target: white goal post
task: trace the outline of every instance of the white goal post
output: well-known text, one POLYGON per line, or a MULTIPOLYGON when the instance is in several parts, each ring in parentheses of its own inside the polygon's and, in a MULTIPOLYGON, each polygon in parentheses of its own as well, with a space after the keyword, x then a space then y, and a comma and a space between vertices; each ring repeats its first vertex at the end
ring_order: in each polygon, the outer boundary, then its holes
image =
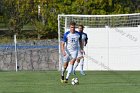
POLYGON ((58 15, 58 30, 59 50, 59 70, 61 69, 61 65, 62 59, 60 48, 60 43, 64 33, 65 32, 69 29, 69 24, 71 21, 75 21, 77 25, 77 27, 81 24, 85 26, 84 31, 88 36, 88 43, 85 49, 86 54, 85 57, 84 69, 87 70, 140 70, 140 22, 140 13, 135 13, 133 14, 126 14, 106 15, 66 15, 62 14, 58 15))

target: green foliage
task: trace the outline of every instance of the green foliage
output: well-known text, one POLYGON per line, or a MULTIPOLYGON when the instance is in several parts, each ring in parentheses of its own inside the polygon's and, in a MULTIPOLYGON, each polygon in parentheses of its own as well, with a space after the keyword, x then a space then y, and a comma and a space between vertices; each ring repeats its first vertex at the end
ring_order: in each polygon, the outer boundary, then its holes
POLYGON ((10 37, 0 37, 0 44, 3 44, 12 42, 13 39, 10 37))
POLYGON ((11 1, 7 0, 3 0, 3 6, 4 6, 3 10, 5 10, 4 15, 5 19, 7 19, 6 22, 11 34, 9 35, 17 34, 17 35, 21 33, 21 29, 24 27, 22 26, 26 24, 30 21, 31 9, 30 11, 31 7, 29 4, 29 1, 31 0, 22 0, 21 2, 18 0, 9 0, 11 1))
POLYGON ((136 0, 132 2, 132 0, 1 0, 0 2, 1 6, 1 10, 3 14, 2 14, 4 18, 5 22, 8 27, 11 34, 9 35, 25 33, 23 29, 24 25, 29 24, 35 28, 35 31, 31 31, 30 33, 32 34, 33 33, 39 38, 41 38, 41 36, 48 36, 49 33, 54 34, 52 33, 57 33, 57 15, 60 14, 77 14, 96 15, 115 14, 124 14, 129 13, 140 12, 140 6, 139 8, 140 2, 139 0, 136 0), (40 6, 40 13, 38 7, 38 6, 40 6), (37 36, 41 35, 40 36, 40 37, 37 36))

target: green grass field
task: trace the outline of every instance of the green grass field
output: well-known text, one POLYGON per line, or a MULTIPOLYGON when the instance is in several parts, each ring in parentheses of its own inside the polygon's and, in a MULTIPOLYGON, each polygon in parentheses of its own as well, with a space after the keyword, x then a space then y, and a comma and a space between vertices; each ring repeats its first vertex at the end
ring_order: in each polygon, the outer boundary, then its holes
MULTIPOLYGON (((0 72, 0 93, 140 93, 140 73, 139 71, 135 72, 116 72, 98 71, 93 71, 85 72, 88 74, 85 76, 81 76, 78 71, 77 74, 78 79, 79 77, 79 85, 71 85, 70 82, 68 84, 64 84, 60 83, 60 72, 56 71, 38 71, 34 72, 0 72)), ((75 77, 75 76, 71 75, 70 78, 75 77)))

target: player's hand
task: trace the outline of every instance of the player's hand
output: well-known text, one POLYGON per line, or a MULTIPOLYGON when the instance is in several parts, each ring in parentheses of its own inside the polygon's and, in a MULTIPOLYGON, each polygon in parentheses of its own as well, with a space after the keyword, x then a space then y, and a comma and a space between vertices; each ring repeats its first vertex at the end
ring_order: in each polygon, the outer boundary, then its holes
POLYGON ((85 51, 83 50, 81 50, 81 53, 85 55, 85 51))
POLYGON ((62 52, 64 57, 65 55, 66 57, 66 52, 65 51, 62 52))

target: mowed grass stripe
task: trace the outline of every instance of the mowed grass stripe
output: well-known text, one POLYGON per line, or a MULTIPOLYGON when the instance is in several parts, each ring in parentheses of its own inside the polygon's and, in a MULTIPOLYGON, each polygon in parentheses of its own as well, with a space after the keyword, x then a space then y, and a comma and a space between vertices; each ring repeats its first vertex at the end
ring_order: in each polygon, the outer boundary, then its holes
POLYGON ((118 72, 100 71, 89 71, 85 72, 88 74, 85 76, 81 76, 78 71, 76 76, 71 75, 70 78, 69 82, 68 84, 64 84, 60 83, 60 72, 56 71, 22 71, 20 72, 0 72, 0 93, 133 93, 140 93, 140 72, 138 71, 122 71, 118 72), (70 80, 74 77, 78 77, 79 79, 79 85, 74 86, 70 84, 70 80))

